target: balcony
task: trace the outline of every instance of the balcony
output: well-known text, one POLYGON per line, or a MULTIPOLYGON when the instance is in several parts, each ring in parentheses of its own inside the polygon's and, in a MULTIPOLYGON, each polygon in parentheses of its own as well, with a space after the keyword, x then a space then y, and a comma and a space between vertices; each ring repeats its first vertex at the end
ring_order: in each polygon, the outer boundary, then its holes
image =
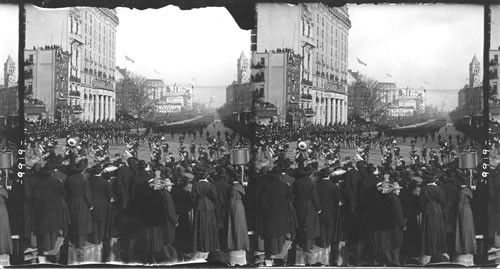
POLYGON ((498 65, 498 60, 492 59, 494 60, 490 60, 489 63, 490 66, 494 66, 498 65))
POLYGON ((80 92, 75 90, 71 90, 69 94, 70 97, 75 97, 79 98, 81 95, 81 93, 80 92))
POLYGON ((302 94, 301 96, 301 100, 304 101, 308 102, 312 102, 313 98, 311 94, 302 94))
POLYGON ((317 47, 317 44, 315 38, 311 37, 313 36, 311 35, 307 36, 303 36, 302 42, 305 44, 307 44, 313 47, 317 47))
POLYGON ((33 61, 28 59, 24 61, 24 65, 26 66, 30 66, 33 65, 33 61))
POLYGON ((81 78, 79 78, 75 76, 71 75, 70 77, 70 81, 73 82, 77 83, 81 83, 81 78))
POLYGON ((313 109, 311 108, 306 108, 304 111, 305 116, 308 117, 313 117, 315 114, 313 109))
POLYGON ((33 71, 31 70, 27 71, 25 71, 24 74, 24 78, 27 79, 32 79, 33 77, 33 71))
POLYGON ((256 63, 252 63, 251 66, 252 69, 261 69, 265 67, 265 64, 260 62, 256 63))
POLYGON ((72 106, 72 109, 75 114, 79 114, 83 112, 83 108, 79 105, 76 105, 72 106))
POLYGON ((304 85, 313 86, 313 85, 312 81, 306 80, 308 79, 303 79, 302 81, 302 85, 304 85))
POLYGON ((96 88, 106 89, 109 90, 113 90, 113 86, 112 82, 106 80, 95 78, 92 81, 92 86, 96 88))
POLYGON ((83 36, 79 33, 70 33, 70 37, 69 35, 71 41, 74 42, 80 43, 82 45, 84 44, 84 40, 83 36))
POLYGON ((27 86, 24 87, 25 91, 25 96, 32 96, 33 94, 33 88, 31 87, 25 87, 27 86))
POLYGON ((498 79, 498 73, 496 72, 489 72, 489 78, 492 79, 498 79))
POLYGON ((493 85, 490 89, 491 89, 490 94, 490 96, 494 96, 498 95, 498 87, 497 85, 493 85))
POLYGON ((251 82, 263 82, 265 81, 264 76, 264 74, 262 73, 258 73, 256 74, 251 76, 251 82))
POLYGON ((260 89, 259 91, 258 89, 256 90, 252 93, 252 97, 255 99, 265 98, 264 97, 264 89, 260 89))

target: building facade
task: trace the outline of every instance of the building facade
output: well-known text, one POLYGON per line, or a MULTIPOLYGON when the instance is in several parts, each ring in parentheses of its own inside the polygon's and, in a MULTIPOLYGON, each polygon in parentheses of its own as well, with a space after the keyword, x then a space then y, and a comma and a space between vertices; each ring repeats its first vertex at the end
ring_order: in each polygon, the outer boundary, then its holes
POLYGON ((280 124, 299 122, 306 109, 310 109, 309 102, 301 102, 300 79, 300 73, 301 57, 291 51, 271 51, 262 53, 253 53, 252 58, 252 66, 250 79, 252 96, 257 103, 271 103, 275 108, 277 120, 280 124), (300 112, 301 107, 304 111, 300 112))
POLYGON ((240 84, 244 83, 248 83, 250 79, 250 68, 249 61, 244 53, 245 52, 242 52, 237 62, 237 83, 240 84))
POLYGON ((377 90, 377 92, 383 103, 390 104, 394 103, 397 99, 396 96, 398 96, 398 90, 396 84, 392 82, 380 82, 376 84, 377 90))
POLYGON ((362 75, 358 72, 353 72, 349 70, 348 83, 348 116, 356 118, 358 117, 363 118, 369 118, 369 110, 366 103, 371 95, 371 91, 362 80, 361 77, 362 75))
POLYGON ((115 119, 115 75, 116 41, 116 29, 119 22, 116 11, 102 8, 84 7, 74 7, 47 11, 33 6, 26 6, 26 48, 57 45, 70 54, 69 67, 69 92, 80 98, 69 98, 66 103, 74 108, 75 118, 79 120, 92 122, 115 119))
POLYGON ((263 64, 247 60, 247 58, 243 51, 237 61, 237 80, 230 85, 226 87, 226 99, 224 107, 225 107, 227 112, 231 114, 231 117, 240 121, 250 120, 253 102, 252 85, 250 81, 251 75, 251 69, 263 67, 263 64))
POLYGON ((165 85, 164 88, 165 90, 161 93, 157 103, 155 111, 159 113, 176 113, 189 110, 193 110, 193 86, 189 87, 175 84, 173 85, 165 85))
POLYGON ((390 117, 400 118, 409 117, 413 117, 415 113, 415 108, 412 106, 394 106, 396 107, 392 107, 388 108, 387 115, 390 117))
MULTIPOLYGON (((347 75, 348 35, 351 24, 346 6, 340 7, 329 6, 321 3, 307 3, 295 5, 268 3, 258 3, 256 7, 257 17, 257 28, 251 32, 252 51, 259 53, 273 52, 288 50, 299 55, 301 59, 300 72, 300 83, 299 106, 304 109, 306 121, 312 123, 326 125, 336 123, 343 123, 347 121, 347 75), (301 96, 306 97, 302 101, 301 96)), ((273 84, 274 77, 268 77, 269 84, 273 84)))
POLYGON ((136 113, 134 110, 134 106, 132 106, 132 100, 134 96, 133 91, 137 90, 136 89, 134 81, 130 78, 130 74, 125 68, 121 68, 117 67, 115 75, 116 83, 115 91, 116 101, 116 114, 128 114, 132 115, 136 113))
POLYGON ((500 101, 498 93, 498 85, 500 73, 499 56, 500 58, 500 47, 497 49, 490 50, 489 57, 489 76, 490 98, 490 118, 494 119, 495 121, 500 122, 500 101))
POLYGON ((12 86, 0 88, 0 125, 7 124, 8 118, 14 117, 18 115, 19 102, 18 97, 18 86, 12 86))
POLYGON ((144 83, 145 83, 145 88, 148 95, 150 99, 155 100, 159 100, 165 95, 166 91, 165 85, 162 79, 146 79, 144 83))
POLYGON ((47 112, 46 118, 49 122, 58 121, 66 121, 64 122, 74 121, 77 116, 82 113, 82 109, 80 101, 81 93, 70 88, 70 53, 57 46, 47 46, 31 49, 25 49, 24 57, 25 57, 24 73, 25 85, 26 89, 25 94, 25 99, 28 100, 28 104, 38 105, 43 104, 47 112))
POLYGON ((4 64, 4 83, 3 87, 6 88, 13 87, 11 86, 17 85, 16 72, 16 67, 15 63, 11 57, 10 54, 4 64))
POLYGON ((480 64, 475 55, 469 65, 469 72, 468 85, 465 85, 464 88, 459 91, 458 102, 458 109, 466 116, 476 116, 482 114, 483 108, 483 89, 480 82, 480 64))

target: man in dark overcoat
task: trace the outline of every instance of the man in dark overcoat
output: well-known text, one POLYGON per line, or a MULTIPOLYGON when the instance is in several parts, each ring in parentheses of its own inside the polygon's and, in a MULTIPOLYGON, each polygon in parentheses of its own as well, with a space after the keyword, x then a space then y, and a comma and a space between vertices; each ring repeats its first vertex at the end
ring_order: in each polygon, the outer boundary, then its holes
POLYGON ((213 184, 215 185, 217 192, 217 197, 215 205, 216 206, 216 210, 218 225, 219 236, 219 240, 221 244, 221 249, 225 249, 225 242, 228 240, 225 240, 226 235, 227 213, 228 202, 229 196, 232 186, 228 183, 228 179, 226 175, 225 171, 222 167, 214 178, 213 184))
POLYGON ((91 213, 93 226, 92 232, 89 237, 89 242, 94 244, 98 244, 102 243, 104 237, 106 222, 108 218, 109 207, 111 202, 112 194, 111 186, 109 182, 101 176, 102 169, 101 165, 98 165, 92 169, 94 169, 94 175, 89 178, 89 182, 90 190, 92 198, 94 204, 94 208, 91 213))
POLYGON ((53 177, 52 174, 55 168, 53 164, 47 163, 44 168, 41 169, 39 178, 34 179, 32 193, 32 201, 34 233, 37 237, 37 245, 39 253, 43 253, 54 249, 58 235, 63 233, 62 231, 66 230, 69 220, 68 210, 64 202, 64 198, 65 194, 63 186, 61 182, 53 177))
POLYGON ((262 212, 263 222, 264 245, 267 258, 273 255, 281 254, 287 233, 289 233, 290 222, 289 201, 292 195, 290 189, 286 183, 280 180, 279 174, 272 173, 269 177, 269 182, 263 186, 263 190, 260 199, 259 207, 262 212))
POLYGON ((335 229, 334 228, 335 220, 340 199, 339 191, 336 184, 330 180, 330 168, 324 168, 318 173, 319 179, 317 183, 317 187, 318 195, 322 210, 320 214, 320 236, 317 245, 323 248, 328 248, 332 242, 332 236, 335 229))
POLYGON ((300 246, 306 251, 310 251, 313 247, 315 240, 320 234, 319 217, 319 213, 321 213, 321 206, 318 195, 316 184, 311 180, 310 175, 313 167, 308 166, 304 168, 300 168, 297 172, 297 179, 294 185, 293 193, 295 201, 295 208, 297 216, 298 224, 297 238, 300 246))
POLYGON ((92 221, 90 211, 94 209, 94 206, 91 195, 88 180, 82 173, 87 166, 87 159, 83 159, 75 165, 70 167, 71 174, 65 182, 65 189, 67 193, 67 203, 70 215, 71 224, 69 231, 70 241, 77 247, 82 247, 87 240, 88 234, 92 232, 92 221))
POLYGON ((138 161, 137 158, 132 157, 127 159, 126 164, 119 167, 117 171, 117 182, 122 188, 118 190, 119 192, 119 197, 117 197, 117 204, 118 202, 123 210, 128 208, 132 190, 131 191, 131 186, 134 174, 136 171, 138 161))

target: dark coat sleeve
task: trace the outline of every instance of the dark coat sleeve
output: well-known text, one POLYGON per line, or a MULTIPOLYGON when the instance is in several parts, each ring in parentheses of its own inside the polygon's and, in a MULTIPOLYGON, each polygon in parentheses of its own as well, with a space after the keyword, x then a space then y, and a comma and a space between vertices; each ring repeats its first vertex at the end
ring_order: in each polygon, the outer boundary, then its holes
POLYGON ((94 205, 92 199, 91 193, 88 180, 83 177, 82 178, 83 182, 83 186, 84 196, 86 202, 89 209, 93 207, 94 207, 94 205))
POLYGON ((401 203, 398 197, 394 195, 391 195, 391 199, 393 204, 394 215, 395 219, 397 225, 402 229, 404 228, 404 214, 402 208, 401 203))
POLYGON ((317 185, 314 183, 313 183, 311 195, 312 195, 312 200, 314 207, 316 211, 316 212, 321 211, 321 204, 319 198, 317 189, 317 185))
POLYGON ((166 193, 166 197, 165 195, 166 201, 167 217, 168 221, 171 225, 175 227, 177 224, 177 217, 173 201, 172 197, 170 193, 166 193))

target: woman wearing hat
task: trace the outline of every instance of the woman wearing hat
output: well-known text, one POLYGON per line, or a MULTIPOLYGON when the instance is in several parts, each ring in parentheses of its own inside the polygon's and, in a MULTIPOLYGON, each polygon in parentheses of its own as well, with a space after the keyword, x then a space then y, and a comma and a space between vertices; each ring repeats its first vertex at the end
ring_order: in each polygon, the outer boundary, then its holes
POLYGON ((138 229, 136 232, 136 244, 133 249, 134 253, 138 255, 139 259, 143 263, 154 263, 162 261, 165 257, 164 252, 164 228, 168 219, 166 210, 165 200, 162 194, 161 190, 165 188, 165 182, 160 178, 152 178, 143 182, 142 182, 136 186, 136 197, 135 201, 136 215, 138 223, 138 229))
POLYGON ((474 220, 471 207, 470 201, 472 200, 473 196, 472 192, 467 183, 465 179, 461 179, 461 187, 459 195, 458 208, 458 217, 456 223, 456 233, 455 250, 457 255, 472 254, 476 254, 477 247, 476 242, 476 236, 474 224, 474 220))
POLYGON ((198 168, 197 175, 198 181, 193 184, 191 196, 194 202, 193 237, 193 251, 199 251, 197 252, 207 253, 214 250, 219 249, 218 229, 218 225, 215 207, 217 196, 217 191, 214 185, 208 181, 208 171, 204 168, 198 168))
POLYGON ((446 234, 446 229, 443 208, 445 201, 445 196, 443 191, 436 183, 437 177, 432 177, 431 182, 421 188, 420 199, 423 210, 422 214, 421 237, 421 245, 420 254, 422 257, 422 263, 427 263, 433 255, 441 255, 447 253, 446 234))
MULTIPOLYGON (((235 178, 232 185, 229 195, 229 202, 227 224, 227 249, 230 251, 244 250, 247 251, 249 250, 249 243, 248 230, 246 218, 245 210, 242 199, 245 194, 245 190, 238 178, 235 178)), ((233 175, 236 177, 237 175, 233 175)))

